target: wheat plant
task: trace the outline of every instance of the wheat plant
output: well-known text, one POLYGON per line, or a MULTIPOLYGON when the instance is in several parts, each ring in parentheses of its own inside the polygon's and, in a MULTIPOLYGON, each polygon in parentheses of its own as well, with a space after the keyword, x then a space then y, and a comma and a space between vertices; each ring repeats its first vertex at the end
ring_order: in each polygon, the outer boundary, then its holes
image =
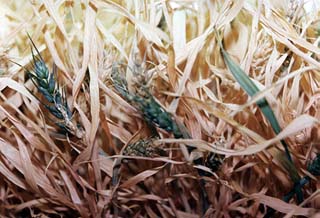
POLYGON ((65 94, 63 90, 59 85, 57 75, 57 68, 54 63, 52 72, 50 72, 45 62, 36 46, 30 37, 29 38, 32 44, 31 48, 33 61, 32 67, 33 65, 33 70, 27 70, 27 75, 32 81, 41 95, 44 97, 44 101, 39 100, 44 106, 57 120, 55 123, 63 132, 68 133, 75 136, 79 138, 83 138, 83 131, 81 127, 73 120, 73 115, 69 107, 65 94), (33 53, 35 49, 36 53, 33 53))

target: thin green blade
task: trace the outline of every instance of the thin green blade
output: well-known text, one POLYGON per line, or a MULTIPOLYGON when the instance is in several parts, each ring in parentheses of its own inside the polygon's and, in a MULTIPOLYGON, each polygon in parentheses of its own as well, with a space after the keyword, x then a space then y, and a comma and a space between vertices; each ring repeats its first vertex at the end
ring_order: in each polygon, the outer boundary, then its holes
MULTIPOLYGON (((249 76, 245 74, 245 73, 230 57, 224 49, 221 43, 219 43, 221 48, 222 53, 225 61, 230 71, 236 80, 240 85, 247 93, 251 97, 255 95, 260 91, 257 86, 253 83, 249 76)), ((265 116, 268 120, 270 122, 271 126, 276 134, 280 133, 281 129, 281 128, 269 104, 265 98, 264 98, 256 102, 258 106, 259 107, 265 116)), ((285 149, 287 157, 290 161, 292 160, 289 152, 287 144, 282 140, 281 142, 283 145, 285 149)))
MULTIPOLYGON (((253 96, 257 94, 260 90, 253 82, 247 74, 233 61, 225 50, 219 38, 218 41, 224 60, 230 71, 238 83, 240 84, 241 88, 245 90, 249 96, 253 96)), ((269 104, 264 97, 256 102, 258 106, 261 110, 264 115, 268 120, 276 134, 280 133, 281 128, 269 104)), ((300 180, 300 177, 295 166, 294 165, 289 151, 288 146, 284 140, 280 140, 285 150, 286 155, 286 159, 280 158, 283 165, 289 173, 292 180, 295 184, 300 180)), ((295 185, 295 192, 297 196, 299 202, 303 197, 301 189, 295 185)))

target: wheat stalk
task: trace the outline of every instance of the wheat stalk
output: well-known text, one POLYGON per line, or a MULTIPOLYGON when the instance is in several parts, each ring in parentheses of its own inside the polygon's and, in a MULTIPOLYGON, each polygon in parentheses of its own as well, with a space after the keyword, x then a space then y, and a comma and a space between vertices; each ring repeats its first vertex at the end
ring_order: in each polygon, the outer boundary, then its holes
POLYGON ((48 110, 53 116, 59 120, 55 123, 63 132, 71 134, 79 138, 83 138, 83 130, 77 125, 73 119, 72 113, 69 107, 64 93, 61 89, 56 81, 57 69, 56 65, 53 65, 53 69, 51 74, 39 51, 32 40, 30 36, 29 37, 32 44, 31 49, 33 61, 33 70, 31 71, 27 69, 27 75, 32 81, 44 98, 45 98, 46 102, 40 101, 48 110), (35 49, 36 55, 34 52, 35 49))

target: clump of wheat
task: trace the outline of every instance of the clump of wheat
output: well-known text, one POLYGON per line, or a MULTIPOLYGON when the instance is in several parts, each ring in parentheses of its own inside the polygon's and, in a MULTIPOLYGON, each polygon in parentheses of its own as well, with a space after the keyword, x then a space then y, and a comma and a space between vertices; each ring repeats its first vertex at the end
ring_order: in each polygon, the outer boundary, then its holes
MULTIPOLYGON (((132 84, 133 89, 129 91, 128 84, 126 80, 120 74, 119 68, 114 66, 112 72, 111 78, 113 82, 115 89, 131 104, 139 111, 141 112, 145 119, 149 124, 165 130, 169 133, 173 134, 175 138, 191 138, 185 127, 175 121, 171 114, 168 113, 156 100, 150 92, 147 85, 147 81, 145 76, 139 72, 135 72, 132 84)), ((196 165, 204 165, 208 167, 213 171, 217 171, 222 163, 222 158, 214 153, 210 153, 204 162, 204 158, 197 158, 192 162, 196 165)), ((153 150, 143 139, 134 144, 128 146, 126 153, 128 152, 138 156, 147 156, 152 155, 153 150), (150 148, 152 152, 148 152, 150 148)), ((209 205, 208 196, 205 189, 205 182, 202 177, 200 180, 200 198, 202 203, 202 207, 203 214, 208 209, 209 205)), ((205 171, 198 169, 199 176, 206 176, 207 174, 205 171)), ((187 145, 188 152, 192 152, 195 148, 187 145)))
POLYGON ((71 134, 79 138, 83 138, 83 132, 82 128, 77 125, 73 119, 72 113, 69 107, 64 93, 56 81, 57 70, 56 65, 53 65, 53 69, 51 73, 50 73, 48 68, 41 55, 31 38, 30 39, 32 44, 31 48, 33 60, 33 71, 27 70, 27 75, 33 82, 46 101, 46 102, 40 101, 45 107, 54 117, 58 119, 55 123, 63 132, 71 134), (37 54, 33 53, 35 48, 36 53, 37 54))
MULTIPOLYGON (((144 118, 149 124, 160 128, 165 130, 169 133, 173 134, 175 138, 190 138, 189 132, 186 132, 186 128, 183 129, 183 133, 180 128, 182 124, 178 125, 172 116, 156 101, 154 97, 150 92, 147 84, 148 82, 146 78, 143 74, 138 72, 134 72, 134 77, 132 83, 133 90, 129 91, 129 90, 127 81, 120 74, 120 70, 117 66, 113 66, 111 77, 115 88, 123 97, 139 111, 141 112, 144 118)), ((213 171, 217 171, 222 163, 223 158, 216 154, 210 153, 204 162, 202 158, 195 160, 195 164, 204 164, 208 167, 213 171)), ((191 152, 195 148, 191 146, 188 146, 188 151, 191 152)))

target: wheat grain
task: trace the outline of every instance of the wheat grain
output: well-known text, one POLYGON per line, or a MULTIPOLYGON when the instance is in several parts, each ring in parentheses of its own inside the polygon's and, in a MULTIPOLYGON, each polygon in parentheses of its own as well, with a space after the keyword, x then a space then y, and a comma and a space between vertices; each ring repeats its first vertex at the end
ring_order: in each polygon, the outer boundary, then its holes
POLYGON ((154 143, 153 143, 156 138, 154 137, 150 137, 152 138, 142 139, 141 139, 133 143, 131 143, 127 146, 123 152, 124 155, 133 156, 154 157, 157 156, 164 154, 164 150, 163 150, 160 148, 155 146, 154 143))

